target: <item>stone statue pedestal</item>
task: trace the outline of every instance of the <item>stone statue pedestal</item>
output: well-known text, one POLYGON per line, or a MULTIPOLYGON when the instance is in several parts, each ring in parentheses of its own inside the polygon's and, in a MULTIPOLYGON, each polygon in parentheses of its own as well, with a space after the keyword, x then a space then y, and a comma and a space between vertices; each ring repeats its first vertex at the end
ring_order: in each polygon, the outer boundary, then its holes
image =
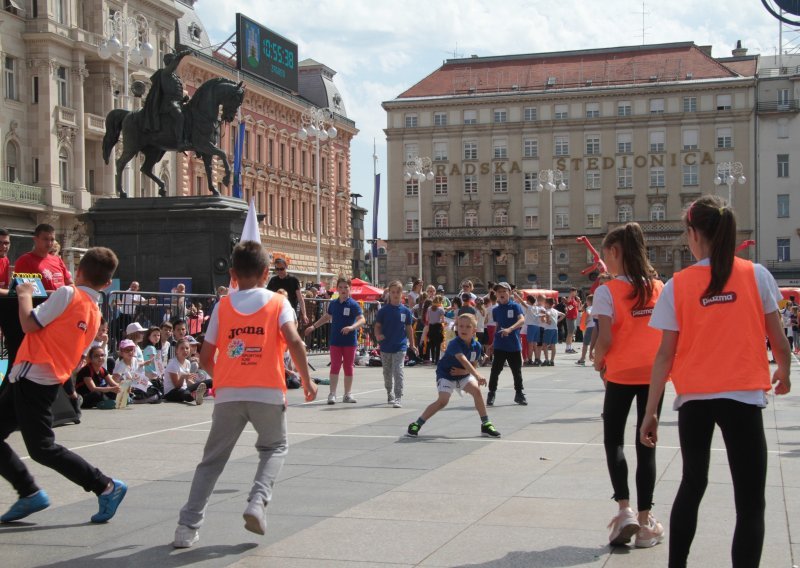
POLYGON ((230 252, 241 235, 249 205, 240 199, 223 196, 182 197, 101 199, 82 217, 89 227, 90 246, 108 246, 118 255, 120 262, 115 277, 120 279, 124 290, 133 279, 140 282, 142 291, 158 291, 160 277, 192 277, 192 293, 212 293, 218 285, 229 285, 230 252))

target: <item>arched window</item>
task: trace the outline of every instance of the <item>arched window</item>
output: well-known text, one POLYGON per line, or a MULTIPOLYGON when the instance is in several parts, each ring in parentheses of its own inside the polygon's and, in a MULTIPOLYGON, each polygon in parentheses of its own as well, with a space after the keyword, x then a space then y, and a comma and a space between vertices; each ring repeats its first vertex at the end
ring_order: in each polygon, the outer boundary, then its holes
POLYGON ((8 141, 6 148, 5 157, 6 161, 5 176, 5 180, 9 182, 14 182, 19 180, 19 154, 17 145, 12 141, 8 141))
POLYGON ((448 216, 447 212, 442 210, 438 210, 435 214, 434 219, 434 226, 438 228, 447 227, 449 226, 448 216))
POLYGON ((633 219, 633 209, 631 205, 627 204, 623 204, 618 207, 618 222, 623 223, 631 222, 633 219))
POLYGON ((62 147, 59 152, 59 183, 62 191, 69 191, 69 156, 67 150, 62 147))
POLYGON ((464 219, 464 227, 476 227, 478 224, 478 215, 477 211, 473 209, 470 209, 465 212, 464 219))
POLYGON ((666 216, 666 212, 664 204, 660 203, 654 203, 650 209, 650 221, 664 221, 666 216))
POLYGON ((494 213, 494 226, 504 226, 508 224, 508 213, 506 209, 497 209, 494 213))

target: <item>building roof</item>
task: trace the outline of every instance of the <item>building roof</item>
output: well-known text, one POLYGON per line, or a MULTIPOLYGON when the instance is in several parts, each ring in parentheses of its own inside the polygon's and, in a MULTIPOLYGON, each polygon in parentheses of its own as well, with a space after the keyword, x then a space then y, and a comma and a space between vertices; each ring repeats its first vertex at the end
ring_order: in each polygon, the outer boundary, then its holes
POLYGON ((722 64, 710 56, 710 48, 702 48, 691 42, 674 43, 520 55, 449 59, 438 69, 401 94, 397 99, 448 96, 463 94, 542 90, 594 86, 616 85, 738 77, 740 73, 722 64))
POLYGON ((758 65, 759 57, 758 55, 747 55, 743 56, 737 56, 725 58, 719 58, 716 60, 742 77, 751 77, 755 76, 758 65))

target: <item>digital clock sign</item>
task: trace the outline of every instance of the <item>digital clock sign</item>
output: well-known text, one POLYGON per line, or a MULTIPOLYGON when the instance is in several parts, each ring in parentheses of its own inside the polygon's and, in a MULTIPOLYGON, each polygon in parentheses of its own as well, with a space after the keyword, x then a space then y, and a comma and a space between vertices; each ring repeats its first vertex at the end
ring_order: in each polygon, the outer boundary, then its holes
POLYGON ((292 92, 298 92, 298 49, 296 44, 271 30, 251 20, 240 13, 237 13, 237 66, 242 71, 251 73, 292 92))

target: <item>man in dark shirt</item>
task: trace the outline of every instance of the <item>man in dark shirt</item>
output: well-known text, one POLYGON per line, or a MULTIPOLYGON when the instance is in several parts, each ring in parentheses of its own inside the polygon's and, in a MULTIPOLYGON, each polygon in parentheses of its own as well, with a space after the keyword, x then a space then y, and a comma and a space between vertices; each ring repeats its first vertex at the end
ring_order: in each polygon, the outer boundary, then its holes
POLYGON ((306 313, 304 298, 302 294, 301 286, 298 278, 288 275, 288 268, 286 260, 282 258, 276 258, 274 262, 275 275, 269 281, 267 285, 267 289, 274 292, 277 292, 282 289, 287 293, 288 299, 293 309, 297 312, 299 307, 299 320, 304 325, 308 325, 308 319, 306 313))

